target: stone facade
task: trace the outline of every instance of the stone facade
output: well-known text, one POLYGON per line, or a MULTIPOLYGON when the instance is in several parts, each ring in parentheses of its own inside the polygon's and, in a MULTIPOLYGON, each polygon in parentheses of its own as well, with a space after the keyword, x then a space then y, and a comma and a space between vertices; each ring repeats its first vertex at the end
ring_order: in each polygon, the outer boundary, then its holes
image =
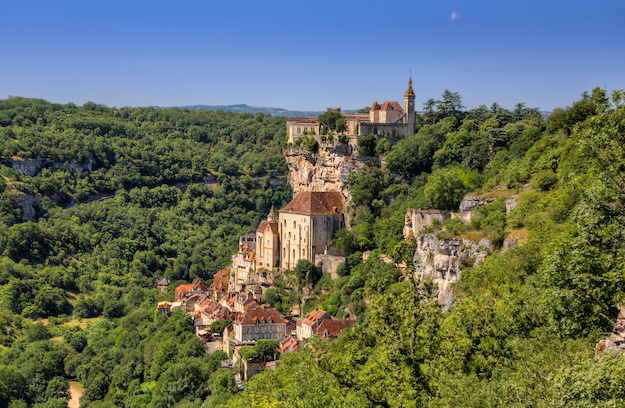
POLYGON ((293 269, 299 260, 304 259, 314 263, 316 255, 323 254, 326 246, 330 245, 335 233, 344 226, 343 210, 344 200, 340 193, 335 192, 304 192, 297 194, 295 198, 280 211, 276 222, 276 216, 273 208, 266 221, 262 222, 257 231, 256 252, 263 255, 257 258, 257 270, 263 269, 293 269))
POLYGON ((266 305, 247 310, 242 314, 236 318, 233 324, 235 335, 235 340, 239 342, 253 342, 262 339, 275 339, 280 340, 286 336, 286 320, 284 316, 275 309, 266 305))

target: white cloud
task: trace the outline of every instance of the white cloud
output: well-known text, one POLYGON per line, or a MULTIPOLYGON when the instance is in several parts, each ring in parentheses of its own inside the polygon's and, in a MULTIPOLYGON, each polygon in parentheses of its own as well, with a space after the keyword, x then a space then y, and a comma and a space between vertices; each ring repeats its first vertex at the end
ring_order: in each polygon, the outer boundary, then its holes
POLYGON ((451 21, 454 21, 458 19, 459 17, 458 13, 454 10, 453 9, 449 17, 451 21))

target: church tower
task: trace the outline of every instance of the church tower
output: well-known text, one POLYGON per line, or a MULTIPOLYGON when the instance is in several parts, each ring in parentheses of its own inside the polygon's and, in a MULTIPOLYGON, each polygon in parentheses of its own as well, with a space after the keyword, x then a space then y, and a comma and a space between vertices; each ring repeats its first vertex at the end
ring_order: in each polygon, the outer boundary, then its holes
POLYGON ((414 135, 415 123, 415 108, 414 104, 415 100, 415 94, 412 87, 412 81, 410 77, 408 87, 404 96, 404 112, 406 113, 405 122, 408 128, 407 137, 414 135))

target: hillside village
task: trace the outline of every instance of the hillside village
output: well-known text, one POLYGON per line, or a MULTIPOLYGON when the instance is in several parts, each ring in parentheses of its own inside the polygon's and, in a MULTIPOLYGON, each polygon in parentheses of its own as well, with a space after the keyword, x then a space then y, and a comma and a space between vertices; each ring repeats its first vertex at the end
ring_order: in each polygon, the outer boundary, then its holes
MULTIPOLYGON (((317 308, 304 316, 299 316, 303 305, 294 305, 289 317, 264 302, 266 290, 274 285, 274 275, 282 271, 293 270, 301 260, 320 266, 323 272, 335 278, 337 266, 346 261, 345 255, 333 242, 335 233, 346 226, 345 204, 349 197, 346 187, 329 184, 320 191, 314 190, 315 182, 313 175, 308 191, 297 190, 291 202, 277 211, 272 207, 266 219, 260 223, 255 233, 240 236, 238 252, 232 256, 230 268, 217 271, 208 287, 199 277, 190 285, 181 285, 175 288, 175 302, 160 302, 158 306, 159 314, 180 309, 190 314, 199 337, 221 339, 220 348, 233 358, 233 362, 243 361, 245 379, 264 369, 267 363, 241 357, 239 351, 242 347, 254 345, 258 340, 273 339, 281 341, 278 351, 282 354, 298 350, 304 340, 317 336, 323 339, 335 339, 346 329, 356 323, 355 319, 340 320, 317 308), (212 323, 225 320, 233 322, 220 333, 213 333, 210 328, 212 323)), ((414 94, 411 78, 404 96, 404 109, 396 102, 373 103, 368 115, 344 115, 348 125, 338 133, 349 136, 352 146, 362 134, 395 134, 407 136, 414 132, 415 121, 414 94)), ((325 133, 318 120, 307 118, 288 118, 286 127, 290 143, 310 135, 319 141, 325 133)), ((170 283, 166 278, 156 281, 156 287, 165 292, 170 283)))
MULTIPOLYGON (((300 149, 290 155, 299 155, 312 168, 303 183, 300 176, 302 164, 287 157, 291 173, 290 181, 296 195, 287 205, 276 211, 273 205, 265 220, 261 221, 255 233, 240 236, 238 252, 231 257, 230 268, 216 271, 211 284, 207 286, 199 277, 191 284, 175 287, 175 302, 159 302, 160 314, 180 309, 192 316, 197 336, 219 342, 219 348, 232 357, 234 363, 241 360, 244 379, 276 364, 242 356, 239 351, 243 347, 255 345, 259 340, 274 339, 279 341, 279 354, 298 351, 304 340, 317 336, 323 339, 336 339, 343 331, 356 323, 355 316, 340 321, 319 308, 302 316, 306 296, 285 315, 264 302, 267 289, 275 287, 275 278, 282 273, 294 270, 300 261, 307 261, 336 280, 338 267, 347 261, 346 254, 337 248, 333 240, 337 231, 349 225, 346 210, 350 197, 346 178, 336 174, 361 170, 346 165, 358 157, 355 147, 343 152, 334 148, 343 142, 326 141, 326 145, 311 160, 310 153, 300 149), (211 330, 211 324, 222 321, 232 322, 220 334, 211 330)), ((432 282, 433 293, 445 310, 455 303, 452 287, 459 280, 462 264, 470 261, 475 267, 494 249, 492 241, 485 237, 475 241, 465 238, 439 239, 433 233, 423 233, 427 228, 455 217, 465 224, 470 224, 472 211, 494 201, 493 197, 469 195, 460 203, 460 212, 432 209, 408 209, 403 230, 404 240, 416 243, 414 263, 410 268, 404 263, 394 264, 420 281, 432 282)), ((369 115, 345 115, 348 125, 340 134, 350 137, 348 145, 355 146, 362 132, 375 132, 375 136, 410 133, 410 126, 414 127, 414 95, 411 79, 403 99, 405 110, 396 102, 373 103, 369 115)), ((287 133, 290 141, 310 136, 320 141, 325 133, 318 120, 306 118, 288 118, 287 133)), ((506 212, 512 211, 518 204, 518 196, 508 190, 500 191, 500 195, 506 197, 506 212)), ((503 250, 509 250, 522 243, 522 236, 506 240, 503 250)), ((164 278, 155 284, 164 293, 170 282, 164 278)), ((383 253, 379 258, 388 263, 395 263, 383 253)), ((298 291, 296 284, 291 290, 298 291)))

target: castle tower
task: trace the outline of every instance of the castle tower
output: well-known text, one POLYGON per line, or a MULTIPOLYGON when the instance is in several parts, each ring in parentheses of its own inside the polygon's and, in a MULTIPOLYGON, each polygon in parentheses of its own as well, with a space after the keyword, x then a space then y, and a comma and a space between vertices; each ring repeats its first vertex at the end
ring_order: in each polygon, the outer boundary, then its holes
POLYGON ((406 137, 412 136, 414 134, 415 124, 415 108, 414 104, 415 100, 415 94, 412 87, 412 81, 410 77, 408 87, 404 96, 404 111, 406 114, 405 122, 403 122, 407 124, 407 133, 406 137))

